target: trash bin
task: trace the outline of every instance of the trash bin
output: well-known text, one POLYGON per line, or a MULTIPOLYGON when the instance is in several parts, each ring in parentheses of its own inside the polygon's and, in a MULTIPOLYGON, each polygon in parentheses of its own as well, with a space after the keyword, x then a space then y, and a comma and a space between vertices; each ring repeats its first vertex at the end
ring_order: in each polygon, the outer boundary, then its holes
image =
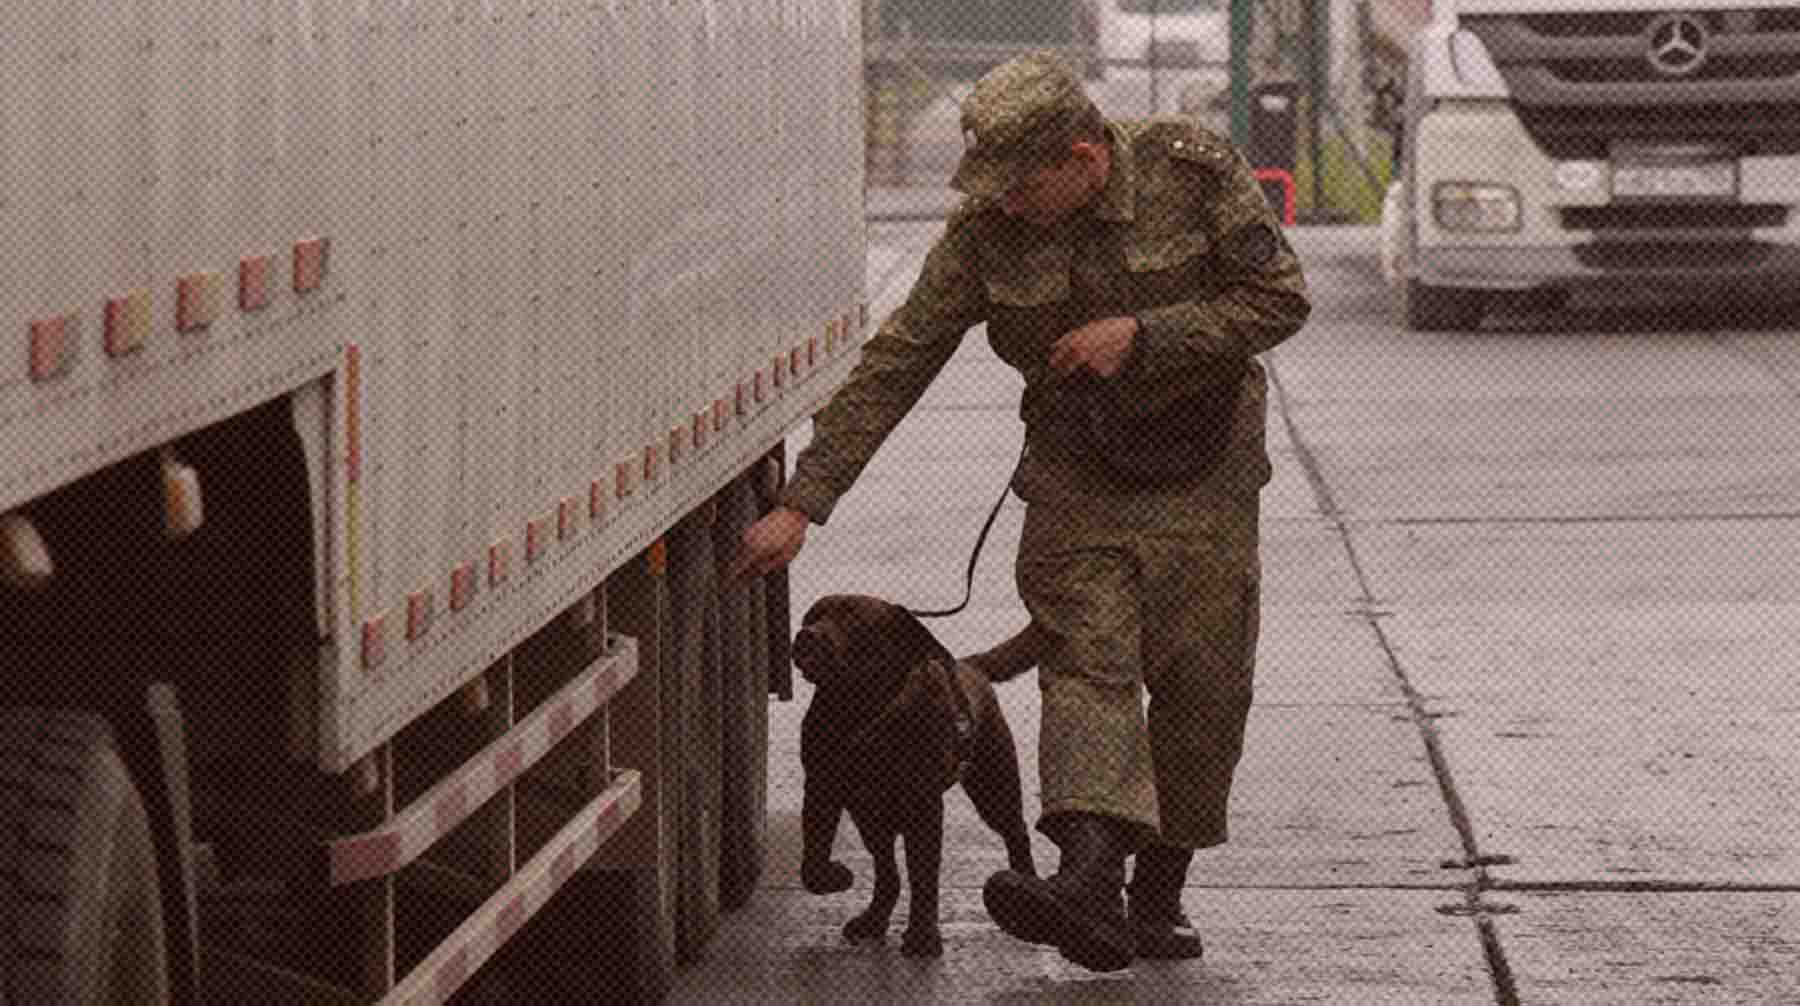
POLYGON ((1293 81, 1263 83, 1252 87, 1249 105, 1249 160, 1258 173, 1260 184, 1269 203, 1284 218, 1297 161, 1298 131, 1298 100, 1302 85, 1293 81))
POLYGON ((1249 158, 1253 166, 1259 168, 1276 168, 1292 173, 1297 163, 1298 129, 1298 100, 1302 87, 1296 80, 1255 84, 1251 91, 1249 107, 1249 158))

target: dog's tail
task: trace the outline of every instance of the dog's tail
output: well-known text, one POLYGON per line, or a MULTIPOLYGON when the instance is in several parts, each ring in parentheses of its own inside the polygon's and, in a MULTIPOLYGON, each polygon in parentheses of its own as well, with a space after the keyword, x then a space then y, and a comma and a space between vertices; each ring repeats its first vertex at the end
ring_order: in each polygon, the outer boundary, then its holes
POLYGON ((1035 667, 1049 650, 1053 639, 1033 621, 1006 640, 989 649, 965 658, 966 662, 978 669, 992 682, 999 683, 1008 681, 1021 675, 1035 667))

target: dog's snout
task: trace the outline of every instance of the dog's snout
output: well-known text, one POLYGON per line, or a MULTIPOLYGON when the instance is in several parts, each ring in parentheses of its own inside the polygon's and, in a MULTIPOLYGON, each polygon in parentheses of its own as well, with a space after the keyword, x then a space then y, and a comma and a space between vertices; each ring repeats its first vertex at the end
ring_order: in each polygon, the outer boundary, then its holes
POLYGON ((816 624, 801 629, 796 635, 792 650, 793 661, 805 680, 816 684, 818 676, 833 663, 832 645, 823 627, 816 624))

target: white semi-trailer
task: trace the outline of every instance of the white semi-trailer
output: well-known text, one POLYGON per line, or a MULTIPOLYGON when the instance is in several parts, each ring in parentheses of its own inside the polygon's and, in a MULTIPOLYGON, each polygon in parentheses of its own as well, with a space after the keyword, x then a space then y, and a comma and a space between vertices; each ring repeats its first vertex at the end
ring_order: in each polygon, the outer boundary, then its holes
POLYGON ((0 1002, 443 1002, 559 904, 587 922, 546 935, 568 974, 532 973, 531 988, 653 1000, 677 958, 699 952, 719 912, 747 899, 760 869, 767 697, 785 678, 786 580, 738 588, 719 583, 714 567, 780 480, 779 446, 846 374, 864 328, 861 7, 857 0, 6 0, 0 12, 0 593, 0 1002))
POLYGON ((1403 180, 1390 194, 1384 214, 1384 263, 1410 327, 1461 330, 1477 325, 1495 292, 1523 293, 1552 304, 1584 284, 1752 290, 1791 290, 1800 279, 1800 7, 1791 0, 1436 0, 1433 22, 1412 41, 1402 150, 1403 180))

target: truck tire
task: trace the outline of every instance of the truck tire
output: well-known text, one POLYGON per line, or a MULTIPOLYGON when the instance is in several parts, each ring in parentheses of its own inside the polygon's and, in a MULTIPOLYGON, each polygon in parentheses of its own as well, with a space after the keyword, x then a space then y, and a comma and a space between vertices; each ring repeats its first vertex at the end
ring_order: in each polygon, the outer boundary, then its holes
POLYGON ((156 857, 145 808, 103 718, 87 714, 37 709, 0 710, 0 982, 7 1004, 164 1004, 170 1001, 169 971, 156 857))
POLYGON ((1407 328, 1413 331, 1471 331, 1478 328, 1487 306, 1485 291, 1476 289, 1430 286, 1409 277, 1401 285, 1404 320, 1407 328))
MULTIPOLYGON (((793 668, 791 656, 791 634, 796 626, 792 625, 790 568, 784 565, 763 577, 764 599, 762 610, 763 628, 768 641, 766 666, 770 693, 785 702, 794 699, 793 668)), ((786 485, 786 456, 785 443, 778 443, 763 462, 766 471, 772 477, 765 480, 759 502, 759 515, 765 515, 779 505, 778 494, 786 485)))
MULTIPOLYGON (((766 828, 768 681, 766 635, 762 620, 763 585, 760 579, 737 585, 719 583, 719 641, 723 686, 720 848, 720 900, 723 911, 735 911, 750 904, 766 858, 766 828)), ((744 532, 759 517, 755 491, 741 478, 720 492, 720 517, 713 527, 715 551, 721 555, 733 554, 744 532)))
POLYGON ((676 939, 678 959, 684 963, 700 960, 720 924, 720 812, 722 768, 722 708, 717 626, 717 599, 711 532, 701 515, 691 514, 667 534, 669 607, 670 647, 663 666, 665 690, 674 688, 679 702, 679 759, 665 770, 682 773, 682 802, 674 810, 681 817, 676 877, 679 892, 676 939))

